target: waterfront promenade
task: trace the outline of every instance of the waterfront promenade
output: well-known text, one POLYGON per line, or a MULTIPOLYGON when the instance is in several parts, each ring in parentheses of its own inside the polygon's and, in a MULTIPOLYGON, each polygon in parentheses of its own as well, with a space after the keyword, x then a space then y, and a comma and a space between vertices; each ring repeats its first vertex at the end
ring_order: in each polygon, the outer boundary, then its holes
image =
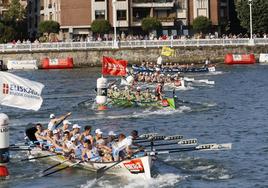
POLYGON ((154 62, 161 53, 162 46, 167 46, 172 47, 175 51, 175 56, 171 57, 165 57, 164 62, 192 63, 203 62, 206 58, 210 58, 212 62, 223 62, 224 58, 227 53, 242 54, 254 53, 257 59, 260 53, 268 53, 267 48, 268 42, 268 38, 255 38, 253 44, 250 39, 244 38, 237 39, 187 39, 165 40, 137 40, 119 41, 117 49, 116 47, 115 49, 113 41, 101 41, 79 42, 65 42, 43 43, 36 42, 34 43, 16 43, 0 44, 0 59, 6 64, 8 60, 37 60, 38 65, 40 65, 43 58, 63 58, 72 57, 74 60, 74 66, 77 67, 100 66, 101 62, 102 56, 109 56, 118 59, 124 59, 132 63, 139 63, 143 60, 154 62))
MULTIPOLYGON (((118 49, 135 48, 159 48, 163 46, 178 47, 198 47, 229 46, 245 46, 264 45, 268 45, 268 38, 255 38, 253 43, 251 43, 250 39, 244 38, 238 39, 188 39, 166 40, 138 40, 118 41, 118 49)), ((42 43, 19 43, 21 44, 16 43, 0 44, 0 53, 13 52, 20 52, 18 51, 27 52, 43 51, 68 50, 88 50, 109 49, 114 48, 113 41, 92 41, 88 42, 64 42, 42 43)))

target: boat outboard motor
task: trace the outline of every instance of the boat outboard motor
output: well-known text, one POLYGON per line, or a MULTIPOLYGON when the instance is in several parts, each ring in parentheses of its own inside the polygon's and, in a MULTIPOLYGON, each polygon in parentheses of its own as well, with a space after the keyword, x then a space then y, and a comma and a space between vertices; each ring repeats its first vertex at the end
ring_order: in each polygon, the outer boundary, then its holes
POLYGON ((6 165, 9 161, 9 124, 9 119, 7 115, 3 113, 0 113, 0 179, 8 179, 9 175, 8 169, 7 169, 6 165))
POLYGON ((97 90, 96 103, 98 104, 98 108, 96 109, 101 110, 106 110, 107 108, 106 104, 107 100, 107 79, 103 77, 97 79, 97 90))

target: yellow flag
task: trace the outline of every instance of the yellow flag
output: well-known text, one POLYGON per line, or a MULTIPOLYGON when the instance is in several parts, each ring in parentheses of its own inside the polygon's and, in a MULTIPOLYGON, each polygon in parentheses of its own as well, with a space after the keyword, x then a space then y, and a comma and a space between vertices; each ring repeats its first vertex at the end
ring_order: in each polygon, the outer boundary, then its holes
POLYGON ((171 47, 165 46, 162 47, 161 55, 166 56, 175 56, 175 50, 170 48, 171 47))

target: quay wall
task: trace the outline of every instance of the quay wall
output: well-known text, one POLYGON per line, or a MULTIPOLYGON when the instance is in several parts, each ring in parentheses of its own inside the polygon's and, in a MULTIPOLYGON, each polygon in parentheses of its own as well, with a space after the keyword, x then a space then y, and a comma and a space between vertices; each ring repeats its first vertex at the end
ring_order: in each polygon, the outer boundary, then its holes
MULTIPOLYGON (((37 60, 39 67, 42 59, 47 57, 50 58, 62 58, 73 57, 75 67, 80 67, 101 66, 101 62, 102 56, 110 56, 117 59, 124 59, 128 60, 132 64, 139 64, 142 60, 151 61, 155 61, 161 52, 161 47, 157 48, 134 48, 112 49, 84 50, 61 50, 33 52, 18 52, 0 53, 0 60, 3 60, 4 64, 6 64, 8 60, 37 60)), ((193 63, 198 63, 204 60, 209 57, 212 63, 223 63, 225 55, 228 53, 239 54, 254 53, 258 59, 260 53, 268 53, 268 46, 216 46, 212 47, 208 46, 206 47, 178 47, 174 48, 176 52, 174 57, 163 57, 163 62, 193 63)))

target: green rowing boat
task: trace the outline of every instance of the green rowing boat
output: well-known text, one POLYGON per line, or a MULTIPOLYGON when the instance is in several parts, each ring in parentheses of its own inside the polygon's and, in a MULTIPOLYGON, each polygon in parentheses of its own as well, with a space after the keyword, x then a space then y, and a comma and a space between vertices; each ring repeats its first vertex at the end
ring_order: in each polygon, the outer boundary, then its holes
POLYGON ((163 108, 168 107, 172 109, 176 109, 175 100, 175 98, 166 98, 161 101, 147 100, 135 101, 137 100, 127 100, 123 98, 109 98, 108 100, 108 104, 109 104, 122 107, 150 107, 163 108))

